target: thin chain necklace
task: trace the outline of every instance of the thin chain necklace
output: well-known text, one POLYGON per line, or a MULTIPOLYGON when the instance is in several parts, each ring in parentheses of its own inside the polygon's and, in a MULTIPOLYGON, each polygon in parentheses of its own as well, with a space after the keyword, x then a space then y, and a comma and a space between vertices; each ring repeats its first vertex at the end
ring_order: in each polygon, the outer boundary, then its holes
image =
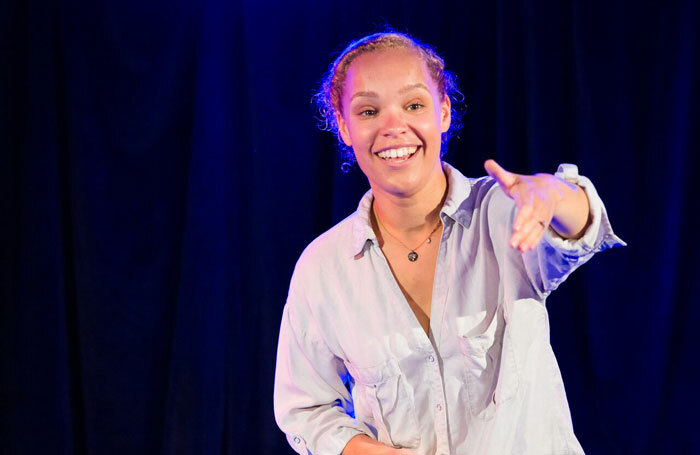
POLYGON ((387 229, 381 222, 375 211, 374 214, 377 221, 384 231, 403 246, 410 251, 408 254, 408 261, 414 262, 418 259, 419 255, 415 250, 419 249, 424 244, 429 244, 432 242, 431 237, 439 227, 441 224, 439 220, 435 227, 430 233, 426 239, 422 241, 419 245, 412 249, 406 245, 400 240, 388 231, 387 229))

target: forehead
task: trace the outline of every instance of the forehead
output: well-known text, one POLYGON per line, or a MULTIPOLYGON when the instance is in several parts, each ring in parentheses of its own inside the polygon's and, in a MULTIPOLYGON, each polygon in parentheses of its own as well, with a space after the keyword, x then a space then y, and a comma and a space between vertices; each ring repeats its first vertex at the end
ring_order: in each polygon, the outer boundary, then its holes
POLYGON ((411 85, 421 83, 428 87, 432 92, 437 92, 436 85, 430 76, 427 67, 417 51, 412 49, 399 48, 371 52, 363 54, 354 59, 347 72, 342 96, 347 97, 358 91, 389 92, 411 85))

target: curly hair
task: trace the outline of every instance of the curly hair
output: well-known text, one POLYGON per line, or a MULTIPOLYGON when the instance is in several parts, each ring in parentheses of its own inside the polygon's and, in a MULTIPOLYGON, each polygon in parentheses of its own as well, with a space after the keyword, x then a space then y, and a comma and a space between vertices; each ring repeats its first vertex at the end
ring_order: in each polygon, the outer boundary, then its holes
MULTIPOLYGON (((457 104, 462 102, 464 98, 458 88, 455 74, 445 69, 445 61, 437 54, 433 48, 404 33, 389 31, 369 35, 352 42, 341 52, 331 65, 321 81, 320 87, 312 99, 316 104, 320 114, 319 126, 322 130, 331 131, 339 137, 336 113, 342 113, 342 92, 347 72, 354 59, 363 54, 382 50, 399 48, 415 50, 424 62, 441 95, 449 97, 452 103, 451 116, 451 126, 449 130, 442 134, 442 145, 441 156, 446 150, 446 145, 450 138, 456 134, 462 126, 461 121, 461 110, 454 108, 457 104)), ((346 172, 355 161, 355 157, 351 147, 346 146, 339 138, 339 146, 343 160, 342 169, 346 172)))

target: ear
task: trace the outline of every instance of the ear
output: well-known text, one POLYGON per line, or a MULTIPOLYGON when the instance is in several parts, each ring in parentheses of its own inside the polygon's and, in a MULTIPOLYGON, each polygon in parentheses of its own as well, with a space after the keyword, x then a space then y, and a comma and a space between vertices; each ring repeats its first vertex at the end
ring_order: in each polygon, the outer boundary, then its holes
POLYGON ((445 95, 443 100, 441 104, 441 116, 440 120, 441 124, 441 132, 444 133, 448 131, 451 123, 451 102, 449 96, 445 95))
POLYGON ((445 95, 440 104, 440 131, 445 133, 450 129, 450 125, 452 122, 452 103, 449 96, 445 95))
POLYGON ((335 114, 338 127, 338 132, 340 136, 344 143, 348 146, 352 146, 349 133, 345 122, 341 114, 336 112, 335 114))

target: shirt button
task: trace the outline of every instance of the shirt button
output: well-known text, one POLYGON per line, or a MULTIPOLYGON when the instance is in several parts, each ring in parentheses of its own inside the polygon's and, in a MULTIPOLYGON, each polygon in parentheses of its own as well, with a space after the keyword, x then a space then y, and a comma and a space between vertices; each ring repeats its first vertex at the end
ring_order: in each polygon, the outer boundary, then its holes
POLYGON ((442 406, 439 402, 436 407, 437 411, 441 411, 442 410, 442 406))
POLYGON ((429 355, 428 358, 429 362, 434 362, 435 360, 434 356, 433 355, 429 355))
POLYGON ((293 439, 293 440, 295 444, 299 444, 301 441, 299 437, 297 436, 296 435, 293 439))

